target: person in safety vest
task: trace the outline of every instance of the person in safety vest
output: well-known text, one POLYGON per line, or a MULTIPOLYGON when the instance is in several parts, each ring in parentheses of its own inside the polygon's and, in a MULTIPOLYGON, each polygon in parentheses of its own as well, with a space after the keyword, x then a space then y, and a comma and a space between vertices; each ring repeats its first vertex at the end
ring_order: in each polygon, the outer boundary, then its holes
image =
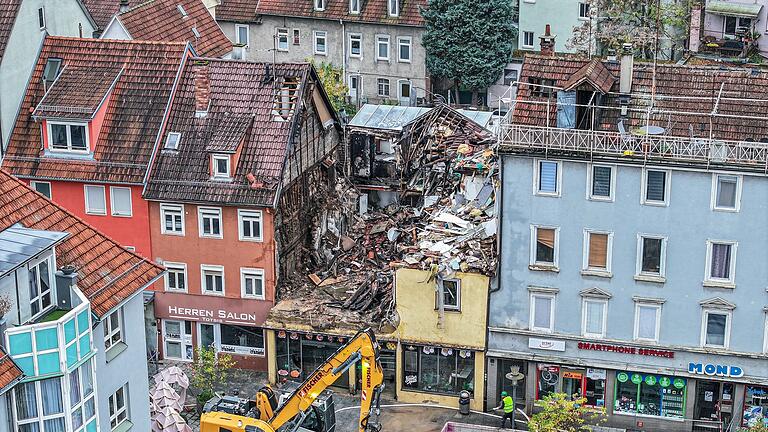
POLYGON ((514 429, 515 427, 515 406, 513 398, 505 391, 502 391, 500 404, 496 409, 503 409, 502 423, 501 428, 506 428, 506 422, 508 418, 510 420, 511 428, 514 429))

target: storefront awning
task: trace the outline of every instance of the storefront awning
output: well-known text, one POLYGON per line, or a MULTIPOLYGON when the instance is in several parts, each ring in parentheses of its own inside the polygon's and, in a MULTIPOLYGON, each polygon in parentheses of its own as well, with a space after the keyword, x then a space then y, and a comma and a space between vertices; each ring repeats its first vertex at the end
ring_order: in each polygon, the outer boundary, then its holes
POLYGON ((741 17, 756 18, 763 6, 759 4, 741 4, 723 1, 708 1, 706 7, 706 12, 719 15, 741 17))

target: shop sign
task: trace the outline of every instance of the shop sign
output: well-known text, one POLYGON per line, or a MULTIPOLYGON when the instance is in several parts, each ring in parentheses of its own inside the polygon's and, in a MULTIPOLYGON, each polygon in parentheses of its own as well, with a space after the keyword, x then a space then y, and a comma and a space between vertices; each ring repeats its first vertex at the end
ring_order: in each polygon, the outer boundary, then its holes
POLYGON ((592 343, 588 342, 579 342, 577 346, 580 350, 600 351, 605 352, 610 352, 651 357, 674 358, 674 351, 653 349, 647 348, 628 346, 609 344, 592 343))
POLYGON ((248 347, 232 345, 220 344, 220 351, 233 354, 246 355, 260 356, 264 356, 265 352, 265 348, 255 347, 248 347))
POLYGON ((529 338, 529 348, 534 349, 546 350, 553 351, 559 351, 564 352, 566 349, 565 341, 561 341, 548 339, 534 338, 529 338))
POLYGON ((588 378, 592 380, 605 380, 606 378, 606 370, 602 369, 596 369, 588 368, 586 372, 587 379, 588 378))
POLYGON ((576 372, 564 372, 562 376, 563 378, 582 379, 583 374, 576 372))
POLYGON ((744 374, 743 370, 738 366, 726 365, 705 364, 690 362, 688 368, 688 372, 693 374, 713 376, 736 378, 742 377, 744 374))
POLYGON ((155 298, 155 312, 157 318, 165 319, 184 320, 209 323, 219 323, 252 326, 262 326, 269 311, 272 302, 262 301, 237 299, 209 296, 190 295, 174 293, 158 292, 155 298))

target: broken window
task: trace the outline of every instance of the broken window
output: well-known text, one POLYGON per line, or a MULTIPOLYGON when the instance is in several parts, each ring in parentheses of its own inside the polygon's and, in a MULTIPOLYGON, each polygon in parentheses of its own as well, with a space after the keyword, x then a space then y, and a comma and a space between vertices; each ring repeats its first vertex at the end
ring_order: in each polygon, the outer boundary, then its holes
POLYGON ((278 114, 281 117, 286 121, 293 112, 298 101, 297 91, 299 82, 297 78, 285 78, 277 93, 275 100, 275 110, 278 114))
POLYGON ((555 81, 551 79, 547 79, 532 77, 528 79, 529 86, 531 90, 531 96, 536 97, 549 97, 553 94, 554 90, 555 81))
MULTIPOLYGON (((443 306, 444 310, 460 310, 460 280, 443 280, 442 283, 442 290, 443 306)), ((439 309, 439 303, 438 306, 439 309)))

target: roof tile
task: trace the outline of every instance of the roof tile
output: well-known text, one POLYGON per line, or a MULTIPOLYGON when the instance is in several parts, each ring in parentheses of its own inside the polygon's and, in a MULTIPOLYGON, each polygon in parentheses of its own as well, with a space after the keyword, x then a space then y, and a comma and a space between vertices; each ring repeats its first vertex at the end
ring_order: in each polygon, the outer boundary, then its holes
POLYGON ((0 4, 0 58, 2 58, 10 36, 19 9, 21 4, 21 0, 3 0, 0 4))

